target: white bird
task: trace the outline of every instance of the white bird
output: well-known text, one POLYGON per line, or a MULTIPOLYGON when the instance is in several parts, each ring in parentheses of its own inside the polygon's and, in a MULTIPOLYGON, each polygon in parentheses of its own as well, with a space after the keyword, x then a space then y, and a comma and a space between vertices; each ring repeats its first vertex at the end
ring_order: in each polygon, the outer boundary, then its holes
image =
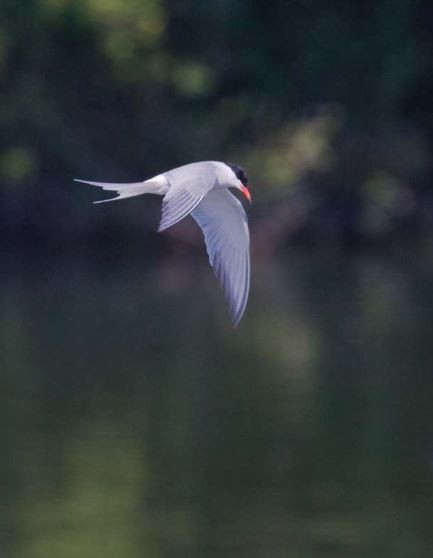
POLYGON ((203 232, 209 260, 228 300, 234 327, 238 324, 244 313, 248 298, 250 282, 250 243, 247 217, 242 205, 236 197, 230 193, 229 188, 238 189, 251 202, 251 197, 247 186, 248 178, 243 168, 237 165, 214 161, 205 161, 185 165, 168 171, 142 182, 128 183, 107 183, 75 179, 76 181, 100 187, 105 190, 116 191, 118 195, 112 198, 95 202, 100 203, 123 199, 144 194, 155 194, 163 196, 162 215, 158 231, 162 231, 177 223, 188 215, 192 216, 203 232))

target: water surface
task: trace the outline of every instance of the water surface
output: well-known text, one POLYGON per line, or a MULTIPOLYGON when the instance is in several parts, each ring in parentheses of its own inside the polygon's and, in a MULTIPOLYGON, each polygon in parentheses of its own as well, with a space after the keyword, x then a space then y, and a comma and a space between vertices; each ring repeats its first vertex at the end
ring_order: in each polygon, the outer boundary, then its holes
POLYGON ((349 256, 292 253, 255 264, 251 301, 246 316, 236 331, 231 328, 224 303, 205 262, 173 257, 160 262, 147 263, 144 255, 96 260, 89 255, 7 260, 0 281, 0 555, 10 558, 272 557, 316 558, 329 557, 426 557, 433 551, 433 259, 424 254, 349 256))

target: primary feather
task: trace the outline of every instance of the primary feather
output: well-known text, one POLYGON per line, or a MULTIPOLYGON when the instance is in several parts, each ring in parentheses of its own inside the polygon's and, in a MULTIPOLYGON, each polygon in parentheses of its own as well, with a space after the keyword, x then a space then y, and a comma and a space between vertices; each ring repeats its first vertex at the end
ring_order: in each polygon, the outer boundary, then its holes
POLYGON ((234 326, 238 324, 244 313, 248 298, 250 282, 250 274, 249 233, 246 214, 240 201, 226 189, 210 191, 191 213, 192 216, 202 229, 210 262, 228 300, 234 326))

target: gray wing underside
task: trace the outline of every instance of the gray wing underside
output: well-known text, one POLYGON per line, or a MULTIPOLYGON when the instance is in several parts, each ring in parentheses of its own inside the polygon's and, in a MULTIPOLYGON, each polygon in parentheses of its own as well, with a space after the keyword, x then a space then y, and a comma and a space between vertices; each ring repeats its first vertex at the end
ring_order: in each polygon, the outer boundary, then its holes
POLYGON ((237 198, 225 189, 214 189, 194 208, 191 214, 203 231, 210 263, 229 303, 234 327, 238 324, 244 313, 248 298, 250 282, 250 258, 249 247, 250 243, 247 217, 242 205, 237 198))
POLYGON ((167 172, 164 175, 170 185, 169 189, 163 199, 161 220, 158 230, 162 231, 179 222, 191 212, 215 186, 216 176, 212 163, 208 162, 201 162, 189 164, 167 172))

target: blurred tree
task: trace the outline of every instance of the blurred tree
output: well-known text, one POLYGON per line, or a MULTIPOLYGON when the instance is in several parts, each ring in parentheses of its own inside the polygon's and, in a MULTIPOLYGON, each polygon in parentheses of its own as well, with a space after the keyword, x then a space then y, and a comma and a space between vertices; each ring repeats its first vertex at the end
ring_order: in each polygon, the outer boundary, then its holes
MULTIPOLYGON (((93 227, 117 225, 108 211, 96 224, 86 211, 73 215, 74 201, 69 178, 76 175, 115 180, 132 180, 187 161, 208 158, 244 160, 264 186, 259 190, 258 201, 304 196, 309 207, 323 208, 305 215, 304 226, 329 230, 328 224, 320 225, 323 213, 336 224, 332 238, 342 235, 348 221, 358 237, 374 237, 396 233, 402 223, 432 223, 431 214, 421 209, 431 197, 431 149, 433 130, 430 101, 433 84, 430 3, 420 0, 381 0, 374 2, 358 2, 299 0, 216 0, 212 2, 145 0, 4 0, 0 5, 0 125, 3 133, 0 139, 1 225, 4 230, 29 233, 36 227, 38 199, 49 200, 39 212, 38 231, 43 235, 60 225, 59 234, 92 234, 93 227), (384 206, 381 190, 388 192, 384 206)), ((141 221, 141 212, 127 215, 132 227, 141 221)))

